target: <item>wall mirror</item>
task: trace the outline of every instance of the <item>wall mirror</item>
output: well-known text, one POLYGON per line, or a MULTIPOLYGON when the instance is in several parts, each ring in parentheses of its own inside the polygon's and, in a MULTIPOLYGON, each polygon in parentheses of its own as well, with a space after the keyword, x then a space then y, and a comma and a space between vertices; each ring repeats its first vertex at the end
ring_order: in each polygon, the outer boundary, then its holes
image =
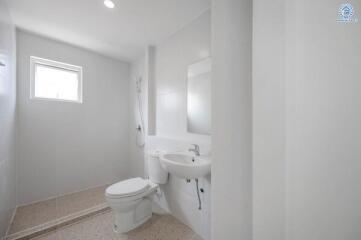
POLYGON ((188 132, 197 134, 210 135, 211 131, 211 58, 207 58, 195 63, 188 66, 187 79, 187 128, 188 132))

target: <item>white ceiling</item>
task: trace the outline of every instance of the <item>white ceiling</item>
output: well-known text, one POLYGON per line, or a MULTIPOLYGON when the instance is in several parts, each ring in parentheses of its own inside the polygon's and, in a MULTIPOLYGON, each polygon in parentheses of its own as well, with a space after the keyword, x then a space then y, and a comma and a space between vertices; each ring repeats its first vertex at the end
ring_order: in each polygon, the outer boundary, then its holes
POLYGON ((116 7, 112 9, 105 8, 103 4, 103 0, 8 0, 10 11, 14 22, 19 28, 55 39, 86 48, 117 59, 129 61, 134 60, 142 55, 146 46, 150 44, 157 44, 165 39, 189 23, 210 8, 210 0, 114 0, 116 7))

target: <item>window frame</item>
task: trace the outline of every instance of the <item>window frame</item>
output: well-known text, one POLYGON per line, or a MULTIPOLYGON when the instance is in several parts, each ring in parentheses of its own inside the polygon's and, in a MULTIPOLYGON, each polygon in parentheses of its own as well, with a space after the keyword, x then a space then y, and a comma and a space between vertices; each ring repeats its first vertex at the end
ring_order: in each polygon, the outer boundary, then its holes
POLYGON ((61 62, 56 61, 38 57, 34 56, 30 56, 30 99, 33 100, 37 100, 54 101, 61 102, 78 103, 82 104, 83 102, 83 68, 80 66, 78 66, 61 62), (35 90, 36 70, 36 66, 39 65, 62 70, 69 71, 77 73, 78 77, 78 100, 69 100, 65 99, 53 98, 39 97, 35 96, 35 90))

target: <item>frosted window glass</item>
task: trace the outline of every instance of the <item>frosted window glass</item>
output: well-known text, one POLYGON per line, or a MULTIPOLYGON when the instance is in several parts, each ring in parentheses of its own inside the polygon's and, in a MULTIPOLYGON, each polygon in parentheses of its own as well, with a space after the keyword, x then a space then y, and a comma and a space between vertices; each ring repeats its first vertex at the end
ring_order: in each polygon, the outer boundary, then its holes
POLYGON ((30 99, 40 99, 49 100, 64 101, 82 103, 82 67, 37 57, 31 55, 30 60, 30 99))
POLYGON ((73 71, 59 68, 53 67, 37 64, 35 68, 35 97, 42 98, 60 99, 63 100, 78 101, 79 99, 78 92, 79 94, 79 77, 78 72, 73 71))

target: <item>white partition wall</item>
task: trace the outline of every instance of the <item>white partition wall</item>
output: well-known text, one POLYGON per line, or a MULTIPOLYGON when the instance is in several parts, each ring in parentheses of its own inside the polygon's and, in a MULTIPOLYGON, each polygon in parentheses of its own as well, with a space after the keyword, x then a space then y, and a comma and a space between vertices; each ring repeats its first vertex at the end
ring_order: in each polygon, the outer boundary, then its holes
POLYGON ((285 59, 286 45, 286 4, 287 0, 277 0, 273 1, 263 0, 253 0, 253 41, 252 45, 253 49, 253 71, 252 75, 253 101, 253 222, 254 240, 285 240, 285 206, 285 191, 286 186, 285 177, 285 170, 286 166, 285 157, 286 140, 285 95, 285 75, 286 63, 285 59))
POLYGON ((360 68, 361 56, 361 2, 356 0, 347 1, 329 0, 314 1, 310 0, 271 1, 263 0, 254 0, 253 83, 254 119, 254 240, 337 240, 341 239, 354 240, 361 239, 360 221, 361 217, 361 173, 361 106, 361 72, 360 68), (341 22, 340 9, 345 2, 353 5, 353 18, 348 22, 341 22))
POLYGON ((212 144, 213 148, 212 177, 212 239, 216 240, 223 239, 231 239, 250 240, 252 236, 252 207, 251 203, 252 187, 252 127, 251 66, 252 14, 252 1, 226 0, 213 0, 212 13, 212 44, 213 78, 212 82, 213 92, 213 116, 212 121, 213 127, 212 144))

